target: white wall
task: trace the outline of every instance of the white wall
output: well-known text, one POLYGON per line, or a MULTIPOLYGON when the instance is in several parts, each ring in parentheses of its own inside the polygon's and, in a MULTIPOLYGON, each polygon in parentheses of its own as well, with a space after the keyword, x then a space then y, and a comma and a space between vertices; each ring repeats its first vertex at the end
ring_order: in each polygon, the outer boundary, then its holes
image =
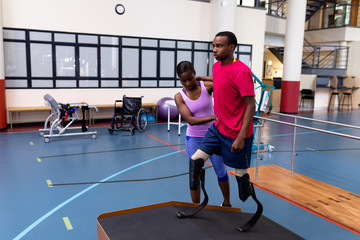
POLYGON ((266 34, 275 35, 279 35, 284 36, 286 31, 286 19, 281 18, 273 16, 266 16, 266 30, 265 28, 266 34))
POLYGON ((253 45, 252 66, 252 70, 257 77, 261 79, 262 75, 263 57, 263 53, 265 33, 265 19, 266 15, 265 10, 261 10, 252 8, 237 7, 236 30, 236 35, 238 39, 238 43, 247 44, 253 45))
POLYGON ((351 27, 342 27, 340 28, 335 28, 307 31, 305 33, 305 39, 309 41, 310 43, 314 44, 318 44, 322 43, 325 44, 330 42, 351 41, 359 41, 360 39, 360 29, 351 27))
MULTIPOLYGON (((121 2, 113 0, 31 0, 3 0, 3 27, 87 33, 174 39, 180 39, 204 41, 212 41, 213 37, 210 33, 211 25, 211 12, 209 3, 189 0, 122 0, 121 2), (125 6, 125 14, 119 15, 115 13, 115 7, 119 2, 125 6)), ((43 106, 43 94, 49 93, 60 101, 74 102, 85 101, 91 104, 108 104, 121 97, 125 94, 129 96, 144 95, 144 102, 156 102, 163 97, 173 97, 180 88, 160 89, 137 89, 69 89, 59 90, 55 89, 35 90, 20 90, 10 89, 6 90, 7 107, 22 106, 43 106)), ((237 7, 236 12, 237 16, 236 31, 239 43, 253 45, 252 69, 257 76, 261 77, 265 26, 265 10, 237 7)))
POLYGON ((121 1, 111 0, 33 0, 3 0, 3 9, 4 27, 25 28, 74 32, 135 36, 197 40, 208 40, 209 27, 205 24, 209 19, 209 4, 203 2, 184 0, 123 0, 121 1), (121 15, 116 14, 115 7, 119 2, 125 6, 125 14, 121 15))
POLYGON ((348 43, 349 48, 350 46, 349 57, 349 62, 348 71, 348 75, 357 76, 359 76, 360 77, 360 55, 360 41, 356 42, 352 42, 348 43))
POLYGON ((264 42, 265 46, 276 47, 284 47, 284 36, 276 35, 267 34, 266 33, 264 42))
POLYGON ((86 102, 90 105, 103 104, 113 104, 115 100, 122 100, 123 95, 137 97, 144 96, 143 102, 150 103, 156 103, 162 96, 173 97, 179 90, 178 88, 164 89, 166 88, 154 89, 149 89, 138 88, 134 89, 80 89, 76 90, 70 89, 32 89, 28 90, 24 89, 10 89, 6 90, 6 103, 11 102, 11 107, 43 106, 44 106, 44 101, 43 97, 45 94, 49 94, 55 98, 59 102, 65 103, 72 102, 86 102))
MULTIPOLYGON (((209 4, 201 2, 184 0, 135 0, 124 0, 120 2, 125 6, 125 14, 119 15, 115 13, 115 7, 118 1, 88 0, 78 0, 74 1, 66 0, 35 0, 31 1, 25 0, 3 0, 3 21, 4 27, 33 29, 87 33, 161 38, 209 41, 209 25, 205 24, 209 21, 209 4)), ((22 106, 43 106, 42 96, 46 93, 50 93, 59 101, 75 102, 84 101, 94 104, 112 103, 116 99, 120 99, 125 94, 131 96, 145 95, 144 102, 151 102, 156 103, 161 97, 172 97, 180 90, 175 88, 167 89, 99 89, 33 90, 6 90, 7 107, 22 106)))
POLYGON ((310 89, 314 91, 316 91, 316 87, 317 75, 307 74, 302 74, 300 77, 300 90, 305 89, 310 89))

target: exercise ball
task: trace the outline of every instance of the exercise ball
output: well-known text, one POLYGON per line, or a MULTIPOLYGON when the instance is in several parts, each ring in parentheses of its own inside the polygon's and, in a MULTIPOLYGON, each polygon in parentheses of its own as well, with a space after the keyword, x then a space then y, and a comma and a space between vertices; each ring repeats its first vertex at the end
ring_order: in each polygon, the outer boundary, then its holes
POLYGON ((159 119, 166 120, 168 119, 168 105, 170 108, 170 119, 172 120, 177 118, 179 113, 177 107, 174 105, 170 105, 165 104, 165 101, 170 100, 174 100, 173 98, 167 97, 163 97, 165 98, 161 98, 157 103, 159 105, 158 108, 158 115, 159 119))
POLYGON ((154 114, 150 113, 144 114, 146 113, 142 113, 141 116, 141 121, 145 122, 146 118, 146 114, 147 115, 147 119, 149 123, 152 122, 156 122, 156 118, 154 114))

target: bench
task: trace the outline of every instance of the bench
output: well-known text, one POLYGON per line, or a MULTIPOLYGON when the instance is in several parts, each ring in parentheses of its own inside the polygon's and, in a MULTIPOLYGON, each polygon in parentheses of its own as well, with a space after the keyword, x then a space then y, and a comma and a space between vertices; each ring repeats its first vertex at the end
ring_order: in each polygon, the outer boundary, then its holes
MULTIPOLYGON (((150 103, 142 103, 142 107, 145 109, 150 109, 153 111, 157 121, 158 118, 158 109, 159 105, 158 104, 150 103)), ((100 109, 114 109, 114 104, 97 104, 91 106, 95 106, 100 112, 100 109)), ((90 123, 93 124, 95 119, 93 115, 92 111, 90 111, 90 123)), ((116 107, 120 108, 122 107, 122 103, 117 103, 116 107)))
POLYGON ((18 112, 24 112, 41 111, 49 111, 51 114, 51 107, 47 106, 40 106, 36 107, 10 107, 8 108, 9 120, 10 128, 13 129, 13 113, 18 112))
MULTIPOLYGON (((32 107, 8 107, 10 129, 13 129, 13 113, 18 112, 24 112, 43 111, 49 111, 49 115, 51 112, 51 107, 45 106, 40 106, 34 107, 36 106, 32 107)), ((145 108, 149 108, 155 112, 156 120, 158 119, 158 104, 150 103, 142 103, 142 107, 145 108)), ((101 109, 114 108, 114 104, 100 104, 96 105, 92 105, 90 106, 94 106, 100 110, 101 109)), ((91 110, 89 113, 89 119, 90 124, 94 124, 95 120, 94 115, 91 110)), ((116 106, 121 107, 121 103, 116 106)))

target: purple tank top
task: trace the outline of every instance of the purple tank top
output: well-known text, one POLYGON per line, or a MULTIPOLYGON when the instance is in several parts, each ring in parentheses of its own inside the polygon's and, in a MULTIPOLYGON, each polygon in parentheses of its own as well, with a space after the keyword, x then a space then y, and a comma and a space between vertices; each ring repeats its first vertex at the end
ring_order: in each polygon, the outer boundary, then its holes
MULTIPOLYGON (((201 90, 201 94, 199 98, 196 100, 192 100, 188 98, 185 92, 186 91, 180 91, 181 94, 185 102, 185 103, 191 112, 194 117, 204 117, 212 115, 214 115, 214 112, 212 99, 202 81, 200 81, 201 90)), ((213 121, 207 123, 199 125, 195 125, 191 126, 190 124, 187 124, 187 128, 186 135, 192 137, 204 137, 209 127, 212 125, 213 121)))

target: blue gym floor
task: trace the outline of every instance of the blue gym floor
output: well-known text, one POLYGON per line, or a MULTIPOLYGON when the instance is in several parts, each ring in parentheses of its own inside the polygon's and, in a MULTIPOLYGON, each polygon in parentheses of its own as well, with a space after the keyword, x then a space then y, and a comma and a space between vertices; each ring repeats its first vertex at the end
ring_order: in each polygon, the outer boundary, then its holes
MULTIPOLYGON (((99 132, 95 141, 89 136, 77 136, 51 139, 51 143, 46 143, 36 130, 21 132, 0 132, 0 239, 96 240, 96 220, 98 215, 102 213, 169 201, 191 202, 188 186, 188 175, 184 175, 151 181, 147 179, 178 175, 189 171, 185 152, 185 126, 181 130, 181 137, 177 133, 177 127, 173 125, 168 133, 166 123, 149 124, 144 134, 137 132, 134 136, 122 131, 109 134, 106 126, 90 128, 99 132), (146 181, 120 181, 146 179, 146 181), (49 181, 54 185, 50 188, 49 181)), ((359 175, 360 163, 360 145, 358 141, 297 128, 296 138, 296 153, 294 171, 360 195, 360 179, 359 175)), ((355 233, 261 189, 256 188, 257 196, 264 206, 263 215, 306 239, 348 239, 360 239, 360 233, 355 233)), ((268 122, 262 130, 262 142, 275 146, 275 151, 261 153, 262 159, 260 165, 274 164, 291 170, 292 139, 293 127, 268 122)), ((322 112, 304 115, 312 118, 360 126, 360 111, 347 111, 345 112, 322 112)), ((209 204, 218 205, 222 203, 222 198, 213 169, 211 168, 206 171, 206 182, 205 186, 209 196, 209 204)), ((232 207, 239 207, 245 212, 255 212, 257 206, 251 198, 244 203, 239 200, 235 177, 230 177, 232 207)), ((298 124, 305 125, 351 135, 360 136, 360 131, 342 127, 299 120, 298 124)), ((252 155, 252 166, 256 164, 256 154, 252 155)), ((276 119, 287 120, 287 117, 274 117, 276 119)))

